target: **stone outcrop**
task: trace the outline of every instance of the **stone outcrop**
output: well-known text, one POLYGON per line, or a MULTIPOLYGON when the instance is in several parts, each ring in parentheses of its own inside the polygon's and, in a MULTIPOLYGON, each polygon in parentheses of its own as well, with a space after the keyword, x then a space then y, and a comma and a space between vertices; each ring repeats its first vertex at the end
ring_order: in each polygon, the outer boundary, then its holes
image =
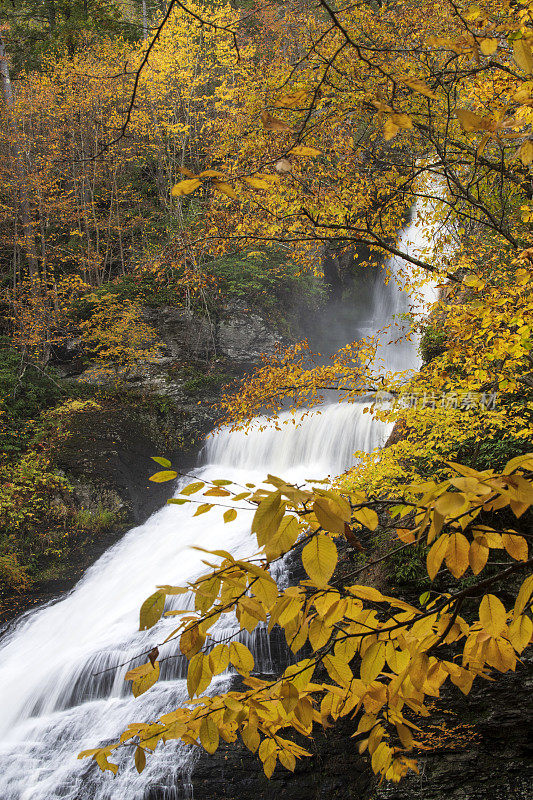
POLYGON ((72 479, 78 503, 90 509, 100 503, 120 511, 123 521, 138 524, 164 503, 171 490, 168 484, 158 485, 147 481, 155 466, 150 456, 163 454, 179 464, 181 469, 191 467, 203 438, 213 426, 218 416, 216 405, 221 385, 243 374, 259 361, 262 353, 271 354, 281 337, 275 326, 259 309, 249 309, 244 302, 235 301, 220 309, 216 319, 171 306, 143 309, 143 319, 156 331, 158 346, 153 359, 139 364, 120 379, 120 384, 114 387, 117 377, 84 364, 77 340, 70 341, 56 353, 55 368, 62 377, 79 385, 110 388, 113 398, 98 402, 98 407, 69 417, 67 421, 68 435, 54 454, 55 463, 72 479))

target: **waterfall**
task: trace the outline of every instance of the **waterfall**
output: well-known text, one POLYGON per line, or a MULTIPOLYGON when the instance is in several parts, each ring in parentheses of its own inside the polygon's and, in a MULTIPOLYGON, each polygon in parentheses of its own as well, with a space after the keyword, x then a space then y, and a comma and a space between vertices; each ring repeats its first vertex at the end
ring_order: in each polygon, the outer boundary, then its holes
MULTIPOLYGON (((190 748, 174 742, 157 749, 140 776, 133 767, 131 751, 112 754, 121 767, 116 777, 102 772, 94 762, 77 760, 78 751, 115 739, 130 722, 153 720, 169 709, 187 702, 184 661, 176 657, 163 662, 161 681, 136 700, 123 676, 138 654, 149 650, 176 626, 169 617, 147 632, 137 632, 139 606, 158 584, 184 584, 205 571, 201 554, 190 545, 225 549, 244 558, 254 551, 249 534, 252 510, 241 511, 234 523, 223 524, 221 507, 194 518, 195 506, 165 506, 142 525, 131 530, 93 565, 69 595, 23 616, 0 644, 0 799, 7 800, 175 800, 192 796, 191 776, 195 761, 190 748)), ((371 419, 363 401, 347 404, 331 404, 314 411, 282 414, 281 424, 258 425, 247 433, 223 430, 208 439, 202 455, 203 464, 194 473, 201 479, 227 478, 240 485, 247 482, 261 483, 269 471, 294 482, 338 474, 351 465, 354 450, 370 452, 384 443, 391 426, 371 419)), ((409 298, 399 289, 394 277, 402 264, 395 258, 388 263, 393 276, 389 284, 376 283, 369 333, 383 327, 393 316, 408 310, 409 298)), ((397 344, 380 352, 388 369, 414 368, 418 363, 415 341, 397 344)), ((274 669, 276 657, 266 636, 261 632, 248 640, 260 670, 274 669)), ((430 244, 415 218, 402 234, 402 245, 411 240, 412 251, 423 251, 430 244)), ((216 678, 211 692, 228 686, 229 675, 216 678)), ((170 643, 161 648, 161 657, 174 656, 176 643, 170 643)), ((231 627, 235 621, 223 620, 218 625, 231 627)), ((184 608, 182 595, 174 607, 184 608)))

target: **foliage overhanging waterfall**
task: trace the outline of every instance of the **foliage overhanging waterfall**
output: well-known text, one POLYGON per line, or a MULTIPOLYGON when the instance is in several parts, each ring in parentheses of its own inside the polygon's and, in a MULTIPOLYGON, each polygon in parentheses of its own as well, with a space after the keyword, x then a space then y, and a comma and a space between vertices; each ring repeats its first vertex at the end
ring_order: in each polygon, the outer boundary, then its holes
MULTIPOLYGON (((113 756, 125 762, 115 777, 101 772, 94 762, 76 760, 80 751, 117 736, 129 723, 141 719, 155 719, 172 705, 186 702, 185 667, 173 641, 161 648, 162 680, 136 700, 123 676, 157 642, 162 641, 175 625, 170 617, 144 633, 137 632, 139 606, 158 583, 183 584, 201 574, 203 553, 190 547, 223 548, 245 558, 254 544, 249 536, 251 511, 241 511, 232 525, 223 525, 221 509, 213 512, 207 525, 204 517, 193 517, 194 505, 163 508, 142 525, 128 532, 120 542, 103 555, 65 598, 25 615, 3 640, 0 655, 0 797, 4 800, 112 800, 144 800, 148 795, 171 799, 192 796, 193 752, 182 744, 171 744, 159 749, 140 776, 133 766, 130 752, 113 756)), ((203 452, 205 463, 195 473, 206 479, 227 478, 238 484, 263 481, 269 471, 295 482, 337 475, 350 466, 355 450, 370 452, 384 444, 391 426, 373 419, 362 402, 326 405, 319 411, 295 415, 300 424, 292 425, 290 413, 282 416, 287 424, 258 426, 246 434, 222 431, 209 439, 203 452)), ((409 299, 393 280, 401 262, 393 258, 389 263, 393 278, 375 286, 372 327, 375 332, 409 308, 409 299)), ((416 341, 410 340, 379 349, 389 369, 415 369, 418 363, 416 341)), ((259 670, 269 672, 274 658, 267 636, 259 630, 247 641, 259 670)), ((431 246, 426 234, 415 218, 403 231, 401 246, 415 252, 431 246)), ((215 679, 215 692, 232 679, 228 672, 215 679)), ((176 597, 176 609, 188 600, 176 597)))

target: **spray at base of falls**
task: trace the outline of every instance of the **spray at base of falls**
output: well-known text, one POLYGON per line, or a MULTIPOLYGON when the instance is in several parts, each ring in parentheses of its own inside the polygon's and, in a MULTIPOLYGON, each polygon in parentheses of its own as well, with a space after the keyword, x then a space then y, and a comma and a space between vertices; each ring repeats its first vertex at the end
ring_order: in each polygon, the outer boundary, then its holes
MULTIPOLYGON (((186 663, 176 653, 175 641, 160 648, 163 665, 161 681, 136 700, 123 677, 138 653, 147 652, 176 626, 171 619, 164 619, 149 631, 138 633, 138 609, 157 584, 183 585, 203 572, 202 555, 190 545, 211 549, 221 546, 244 559, 254 551, 250 530, 252 511, 244 509, 230 525, 223 524, 221 508, 212 510, 208 519, 194 516, 193 504, 180 508, 164 507, 143 525, 132 530, 92 566, 72 592, 58 602, 25 615, 3 642, 0 651, 0 800, 174 800, 191 797, 194 754, 180 743, 168 743, 153 754, 141 776, 135 770, 130 748, 112 753, 121 768, 114 779, 91 761, 77 761, 77 752, 117 738, 130 722, 151 720, 188 701, 185 678, 186 663)), ((243 433, 220 432, 209 440, 204 451, 205 465, 197 470, 198 477, 210 480, 222 477, 239 483, 261 483, 268 472, 280 474, 289 481, 299 482, 339 474, 351 465, 354 450, 369 452, 383 445, 392 426, 373 419, 362 402, 326 405, 319 411, 281 416, 279 430, 272 424, 243 433)), ((388 285, 375 287, 373 318, 368 324, 370 333, 383 327, 393 315, 408 311, 408 299, 391 279, 388 285)), ((416 342, 407 342, 381 349, 389 370, 417 368, 416 342)), ((258 631, 247 642, 261 671, 275 669, 275 655, 264 632, 258 631)), ((400 248, 414 238, 413 249, 428 246, 414 221, 402 233, 400 248)), ((221 638, 237 628, 233 619, 221 619, 216 632, 221 638)), ((223 690, 232 678, 224 674, 213 681, 211 692, 223 690)), ((393 275, 401 263, 394 259, 389 263, 393 275)))

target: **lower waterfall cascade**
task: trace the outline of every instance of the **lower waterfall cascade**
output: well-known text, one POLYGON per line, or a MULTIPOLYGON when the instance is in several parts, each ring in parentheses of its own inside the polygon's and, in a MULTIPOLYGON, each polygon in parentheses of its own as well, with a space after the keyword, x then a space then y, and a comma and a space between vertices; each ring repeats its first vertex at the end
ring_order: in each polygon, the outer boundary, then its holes
MULTIPOLYGON (((78 752, 115 739, 130 722, 151 720, 188 700, 183 658, 163 662, 160 682, 135 700, 124 676, 138 653, 145 652, 176 626, 175 620, 163 619, 151 630, 138 633, 139 606, 159 584, 182 585, 203 573, 202 556, 192 545, 210 549, 221 547, 242 558, 253 553, 253 541, 249 534, 253 511, 240 511, 236 520, 225 526, 220 507, 207 516, 193 517, 194 505, 165 506, 142 525, 130 530, 93 565, 71 592, 57 601, 23 615, 0 641, 0 800, 175 800, 193 797, 192 778, 195 757, 190 748, 176 742, 157 748, 140 776, 135 769, 130 751, 112 753, 119 766, 117 776, 102 772, 92 760, 77 760, 78 752)), ((392 426, 364 413, 368 404, 363 400, 351 403, 334 403, 293 416, 300 424, 258 425, 246 433, 222 430, 209 438, 202 452, 203 465, 194 472, 199 478, 261 483, 269 471, 297 482, 337 475, 352 465, 354 451, 371 452, 385 443, 392 426)), ((392 280, 376 284, 369 332, 376 331, 409 308, 409 299, 393 278, 402 263, 398 257, 387 262, 392 280)), ((388 370, 418 368, 417 340, 378 348, 388 370)), ((269 672, 275 668, 275 656, 265 632, 257 631, 246 641, 261 672, 269 672)), ((416 215, 401 234, 399 248, 420 253, 432 243, 416 215)), ((231 674, 215 677, 211 691, 219 691, 229 684, 231 674)), ((161 658, 176 652, 176 642, 161 647, 161 658)), ((227 632, 233 620, 222 620, 217 624, 227 632)), ((280 422, 288 421, 293 415, 283 413, 280 422)), ((434 299, 431 286, 424 299, 434 299)), ((182 595, 175 607, 184 608, 182 595)))

